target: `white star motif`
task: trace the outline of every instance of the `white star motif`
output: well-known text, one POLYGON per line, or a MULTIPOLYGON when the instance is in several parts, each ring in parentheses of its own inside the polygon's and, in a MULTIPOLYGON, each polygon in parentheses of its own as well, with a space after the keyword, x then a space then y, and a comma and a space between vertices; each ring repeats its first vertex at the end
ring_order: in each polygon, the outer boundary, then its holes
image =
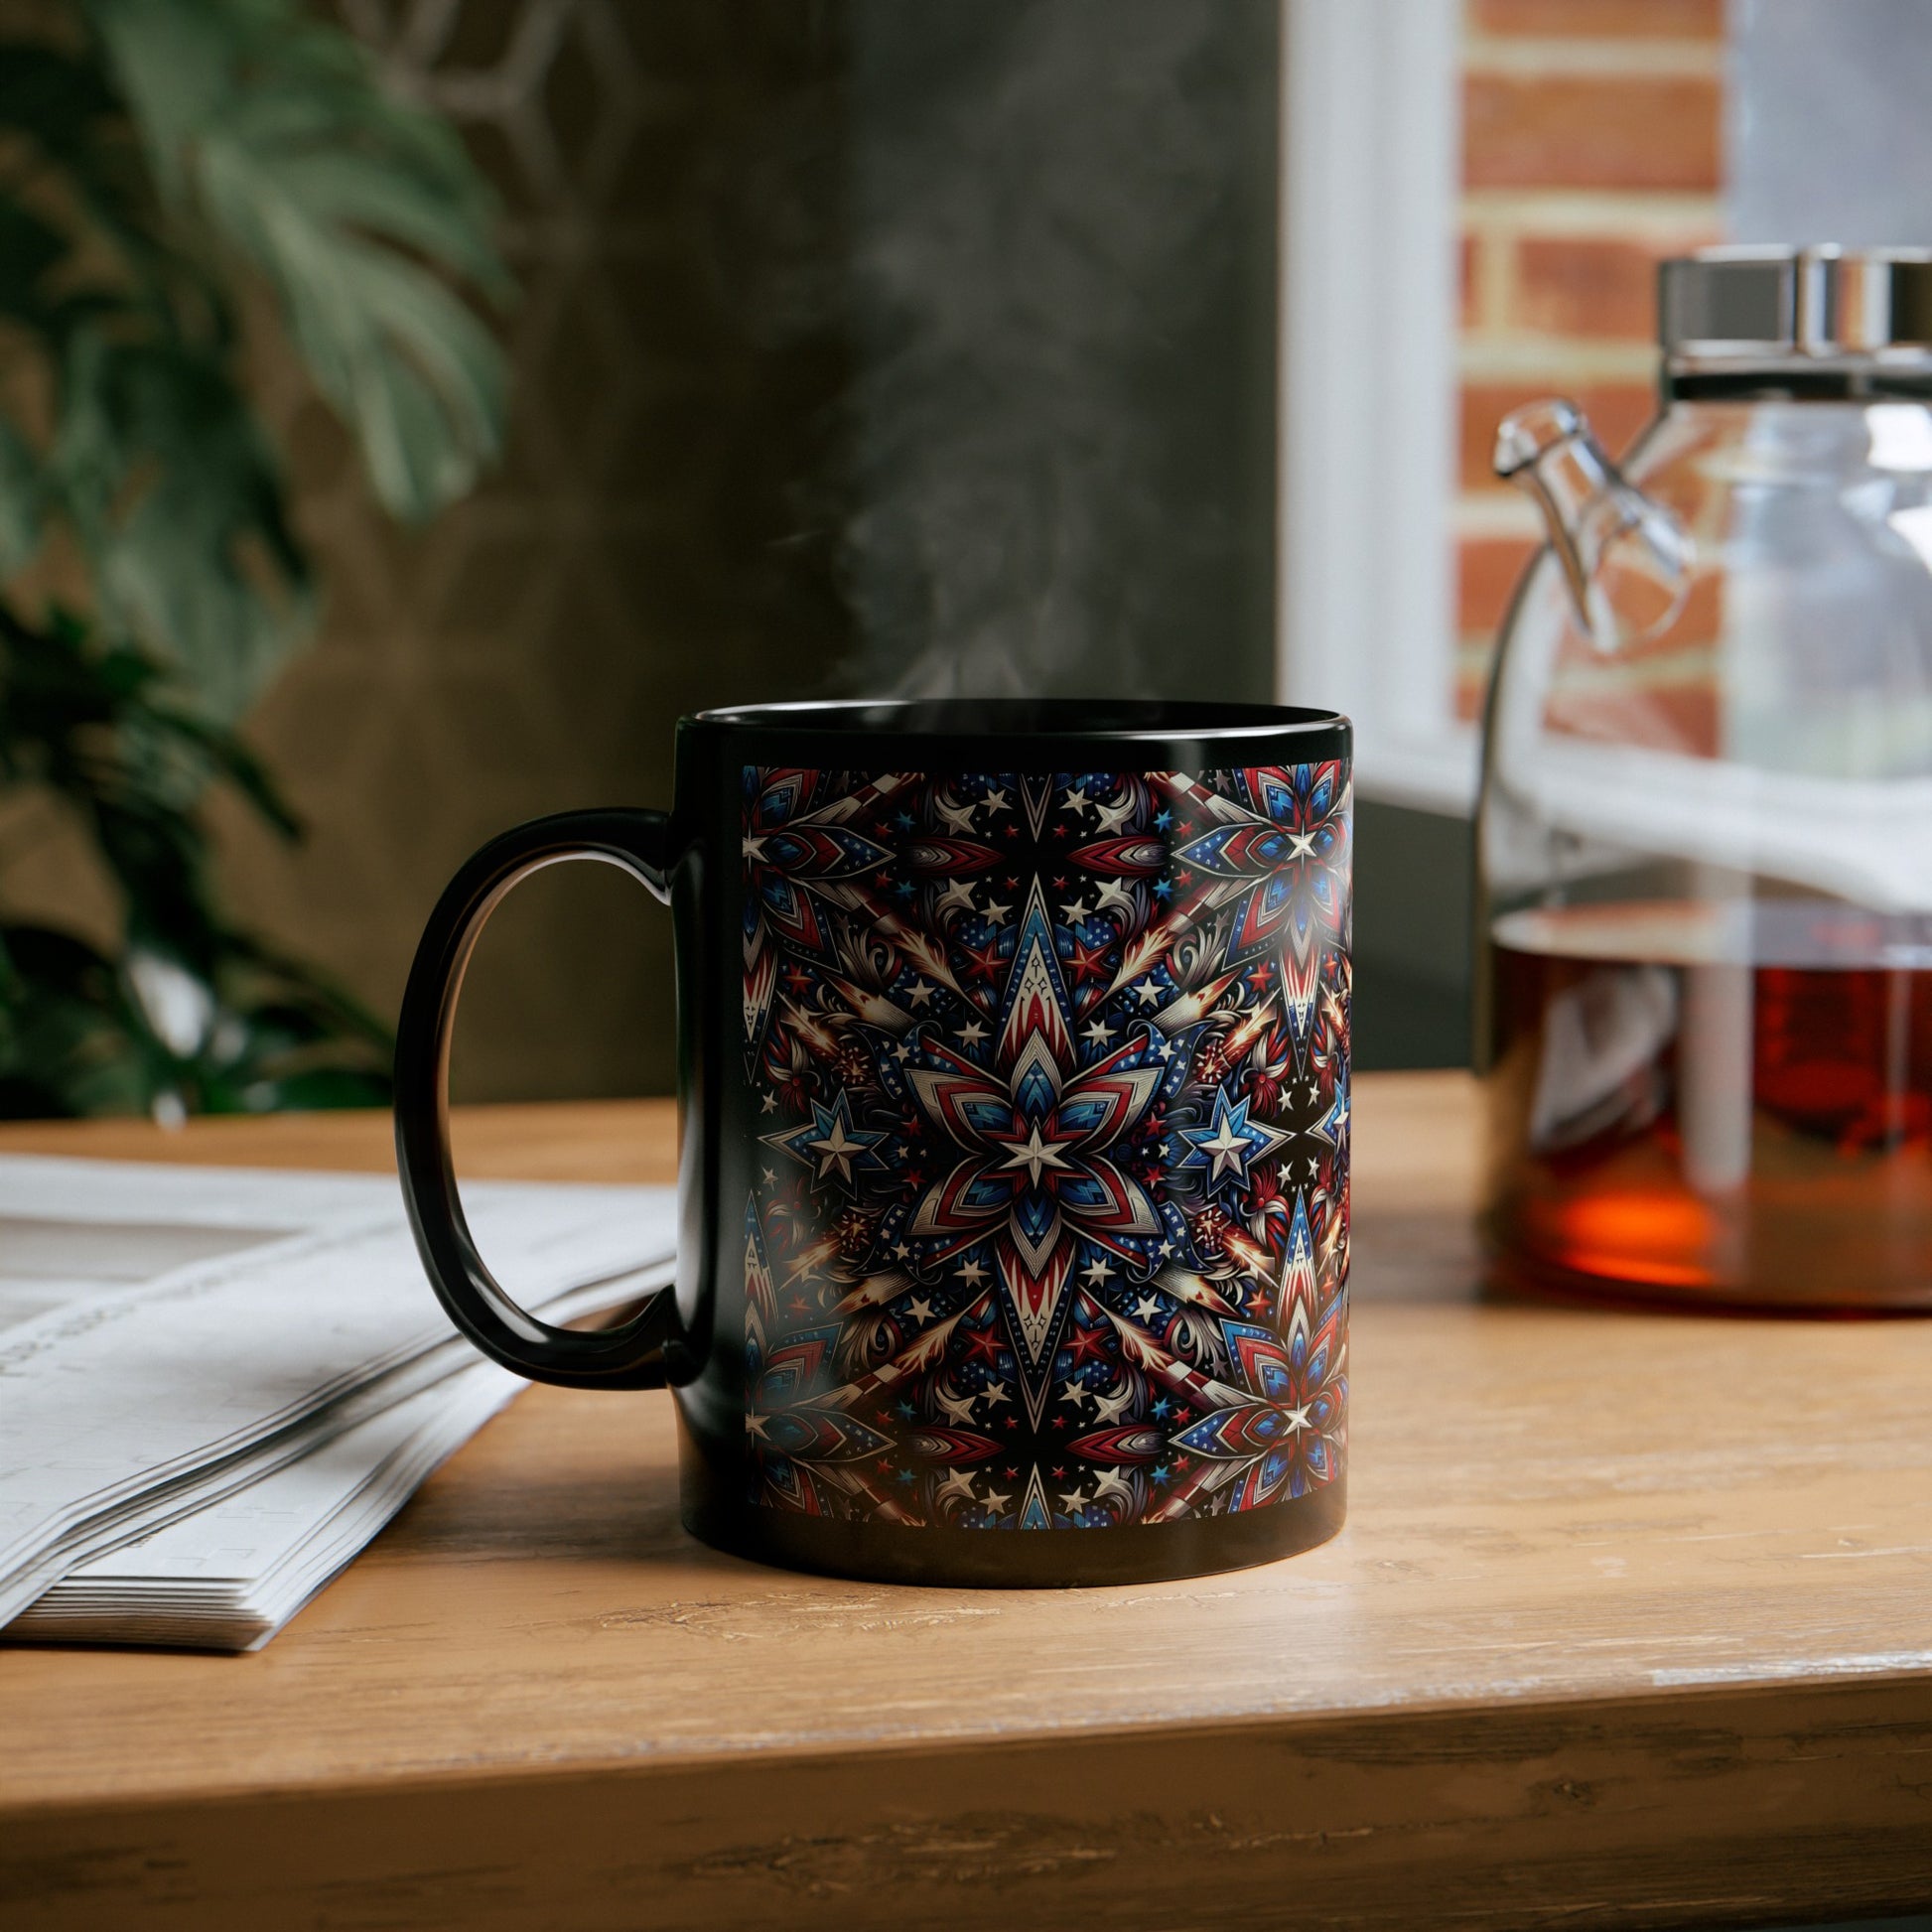
POLYGON ((1085 917, 1085 908, 1078 899, 1064 903, 1059 908, 1062 921, 1069 924, 1076 924, 1085 917))
POLYGON ((1090 803, 1084 785, 1070 789, 1065 792, 1062 802, 1066 808, 1082 812, 1090 803))
POLYGON ((1098 1257, 1080 1272, 1084 1280, 1096 1286, 1102 1285, 1117 1271, 1110 1266, 1104 1257, 1098 1257))
POLYGON ((1061 1382, 1060 1387, 1059 1400, 1063 1403, 1073 1406, 1077 1409, 1083 1402, 1088 1393, 1080 1384, 1068 1379, 1061 1382))
POLYGON ((1156 1057, 1165 1062, 1172 1058, 1174 1048, 1172 1039, 1163 1036, 1160 1046, 1156 1051, 1156 1057))
POLYGON ((916 1007, 923 1007, 930 1001, 936 989, 931 983, 921 979, 915 982, 909 993, 911 1004, 916 1007))
POLYGON ((974 808, 973 804, 953 805, 942 790, 934 795, 935 808, 943 821, 955 832, 970 835, 973 829, 972 815, 974 808))
POLYGON ((951 906, 956 905, 970 912, 973 908, 972 886, 964 880, 955 879, 948 884, 936 902, 935 911, 942 914, 951 906))
POLYGON ((1026 1168, 1033 1183, 1037 1186, 1041 1170, 1047 1168, 1064 1172, 1067 1164, 1060 1158, 1060 1151, 1068 1143, 1043 1141, 1038 1122, 1030 1124, 1029 1139, 1025 1144, 1014 1147, 1003 1165, 1002 1171, 1026 1168))
POLYGON ((775 1112, 777 1104, 775 1095, 768 1091, 761 1096, 761 1111, 765 1113, 775 1112))
POLYGON ((1082 1035, 1097 1045, 1103 1045, 1113 1037, 1118 1030, 1107 1026, 1101 1020, 1097 1019, 1082 1030, 1082 1035))
POLYGON ((982 914, 994 927, 1005 925, 1013 908, 1008 904, 990 900, 987 905, 981 908, 982 914))
POLYGON ((1094 908, 1096 912, 1104 910, 1111 905, 1116 906, 1131 914, 1134 909, 1134 901, 1118 881, 1113 879, 1105 879, 1099 882, 1097 901, 1094 908))
POLYGON ((775 1184, 776 1176, 774 1171, 767 1167, 760 1170, 762 1181, 766 1184, 775 1184))
POLYGON ((820 1155, 818 1178, 823 1179, 829 1176, 835 1165, 842 1179, 851 1180, 851 1160, 866 1151, 866 1145, 847 1138, 844 1122, 835 1118, 829 1134, 806 1144, 808 1151, 820 1155))
POLYGON ((931 1304, 921 1297, 914 1297, 907 1303, 907 1311, 911 1318, 922 1323, 932 1319, 933 1310, 931 1304))
POLYGON ((1231 1172, 1239 1178, 1251 1145, 1246 1138, 1234 1131, 1231 1121, 1224 1120, 1214 1137, 1195 1143, 1198 1151, 1213 1156, 1211 1174, 1218 1179, 1224 1171, 1231 1172))
POLYGON ((1008 795, 1004 789, 989 787, 978 802, 991 812, 998 812, 1010 809, 1008 795))
POLYGON ((995 1381, 987 1384, 979 1393, 981 1398, 987 1402, 990 1407, 995 1407, 1010 1400, 1006 1387, 1003 1383, 995 1381))
POLYGON ((1151 977, 1141 982, 1134 990, 1136 997, 1144 1008, 1158 1006, 1164 996, 1158 985, 1151 977))
POLYGON ((741 856, 748 861, 760 861, 763 857, 764 839, 760 836, 746 836, 742 841, 741 856))
POLYGON ((1124 1379, 1119 1390, 1111 1394, 1094 1396, 1095 1407, 1094 1422, 1103 1427, 1117 1423, 1122 1415, 1132 1402, 1134 1394, 1132 1382, 1124 1379))
POLYGON ((987 1270, 975 1260, 969 1260, 954 1271, 956 1277, 966 1282, 969 1287, 977 1287, 987 1276, 987 1270))
POLYGON ((1003 1493, 990 1489, 981 1500, 988 1509, 996 1514, 1005 1514, 1012 1500, 1010 1493, 1003 1493))
POLYGON ((1134 1311, 1137 1317, 1144 1321, 1158 1316, 1160 1310, 1159 1302, 1151 1295, 1142 1295, 1136 1302, 1134 1311))
POLYGON ((897 1243, 892 1251, 896 1259, 902 1261, 909 1258, 911 1251, 909 1245, 901 1241, 897 1243))
POLYGON ((987 1030, 976 1018, 959 1030, 956 1036, 961 1044, 970 1045, 977 1044, 987 1036, 987 1030))
POLYGON ((934 1395, 942 1411, 955 1425, 970 1426, 973 1421, 973 1395, 970 1390, 963 1397, 955 1397, 951 1395, 942 1377, 934 1384, 934 1395))
POLYGON ((902 1064, 911 1058, 915 1050, 911 1044, 901 1038, 893 1048, 894 1057, 902 1064))
POLYGON ((1098 816, 1096 831, 1101 836, 1116 832, 1133 813, 1134 801, 1130 790, 1118 804, 1101 804, 1098 800, 1094 801, 1098 816))
POLYGON ((1161 1259, 1171 1258, 1175 1252, 1175 1248, 1172 1240, 1164 1239, 1159 1246, 1158 1253, 1161 1259))

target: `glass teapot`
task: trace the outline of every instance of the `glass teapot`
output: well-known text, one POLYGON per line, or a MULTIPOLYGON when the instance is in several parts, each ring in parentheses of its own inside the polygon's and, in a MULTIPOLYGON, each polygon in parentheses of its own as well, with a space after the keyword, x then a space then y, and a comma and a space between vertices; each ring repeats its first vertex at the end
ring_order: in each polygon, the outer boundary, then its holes
POLYGON ((1486 1226, 1502 1279, 1537 1291, 1768 1307, 1932 1309, 1932 256, 1820 249, 1708 251, 1661 268, 1662 409, 1619 469, 1567 402, 1531 404, 1500 426, 1495 467, 1540 504, 1549 541, 1528 566, 1503 629, 1489 695, 1478 827, 1478 1056, 1490 1103, 1486 1226))

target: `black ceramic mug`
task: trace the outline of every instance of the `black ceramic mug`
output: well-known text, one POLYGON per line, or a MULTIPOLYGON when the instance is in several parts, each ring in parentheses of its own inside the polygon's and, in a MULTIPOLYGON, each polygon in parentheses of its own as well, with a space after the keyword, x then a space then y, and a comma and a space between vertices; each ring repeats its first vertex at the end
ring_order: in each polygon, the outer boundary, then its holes
POLYGON ((432 913, 404 996, 395 1109, 402 1179, 425 1268, 452 1319, 491 1358, 529 1377, 573 1386, 676 1390, 686 1526, 717 1547, 797 1567, 923 1584, 1065 1585, 1179 1577, 1263 1562, 1325 1540, 1343 1521, 1347 1399, 1350 726, 1330 713, 1202 703, 955 702, 754 707, 687 718, 677 728, 675 809, 568 813, 505 833, 464 867, 432 913), (573 857, 617 863, 673 905, 682 1131, 678 1280, 624 1326, 598 1334, 549 1327, 508 1299, 470 1240, 452 1175, 445 1090, 452 1018, 466 957, 492 904, 528 872, 573 857))

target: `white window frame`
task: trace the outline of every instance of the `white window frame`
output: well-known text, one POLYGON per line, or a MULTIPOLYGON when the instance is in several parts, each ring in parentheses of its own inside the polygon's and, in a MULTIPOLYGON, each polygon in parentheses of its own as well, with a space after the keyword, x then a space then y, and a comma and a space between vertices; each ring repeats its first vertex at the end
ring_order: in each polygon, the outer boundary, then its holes
POLYGON ((1356 790, 1363 796, 1459 815, 1474 805, 1478 734, 1454 717, 1454 499, 1460 115, 1460 0, 1283 0, 1279 482, 1278 688, 1284 700, 1344 710, 1356 724, 1356 790))

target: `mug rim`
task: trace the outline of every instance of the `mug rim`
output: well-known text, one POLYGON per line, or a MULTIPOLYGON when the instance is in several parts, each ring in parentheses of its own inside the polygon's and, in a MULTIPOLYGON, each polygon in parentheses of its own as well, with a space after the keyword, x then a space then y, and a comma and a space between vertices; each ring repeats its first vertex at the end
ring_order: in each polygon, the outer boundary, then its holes
POLYGON ((813 738, 850 741, 882 736, 936 745, 1021 741, 1035 755, 1052 747, 1205 745, 1235 741, 1339 737, 1345 750, 1353 735, 1347 716, 1322 708, 1247 702, 1157 698, 948 698, 928 699, 832 699, 721 707, 684 717, 679 731, 801 735, 813 738))

